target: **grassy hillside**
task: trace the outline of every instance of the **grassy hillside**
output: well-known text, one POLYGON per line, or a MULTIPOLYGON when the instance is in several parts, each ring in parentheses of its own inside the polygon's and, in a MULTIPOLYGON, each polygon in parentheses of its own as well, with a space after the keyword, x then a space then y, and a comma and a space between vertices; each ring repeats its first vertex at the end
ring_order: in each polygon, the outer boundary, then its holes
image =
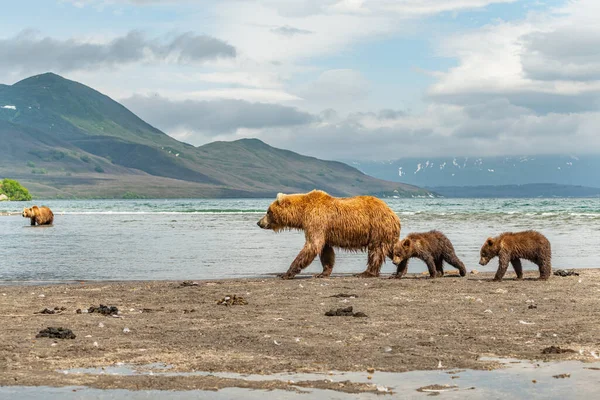
POLYGON ((49 73, 28 78, 11 86, 0 85, 0 176, 19 179, 38 197, 120 198, 131 194, 148 197, 270 197, 279 192, 298 192, 319 188, 337 195, 371 194, 407 197, 430 194, 425 190, 412 186, 375 179, 343 163, 326 161, 271 147, 256 139, 245 139, 232 142, 215 142, 198 148, 174 139, 143 121, 120 104, 89 87, 49 73))

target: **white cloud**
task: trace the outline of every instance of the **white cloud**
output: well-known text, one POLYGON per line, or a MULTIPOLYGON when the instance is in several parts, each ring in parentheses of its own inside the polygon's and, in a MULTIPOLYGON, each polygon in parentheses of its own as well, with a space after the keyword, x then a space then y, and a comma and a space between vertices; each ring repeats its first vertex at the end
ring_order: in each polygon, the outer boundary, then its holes
POLYGON ((459 65, 445 73, 439 74, 439 80, 428 90, 432 100, 466 104, 476 103, 484 99, 503 98, 516 105, 526 107, 541 112, 567 112, 597 110, 600 91, 600 24, 589 24, 589 15, 600 11, 596 1, 587 0, 574 2, 547 15, 532 14, 523 21, 514 23, 498 23, 476 31, 449 37, 440 46, 441 55, 458 57, 459 65), (581 11, 587 9, 588 13, 581 11))

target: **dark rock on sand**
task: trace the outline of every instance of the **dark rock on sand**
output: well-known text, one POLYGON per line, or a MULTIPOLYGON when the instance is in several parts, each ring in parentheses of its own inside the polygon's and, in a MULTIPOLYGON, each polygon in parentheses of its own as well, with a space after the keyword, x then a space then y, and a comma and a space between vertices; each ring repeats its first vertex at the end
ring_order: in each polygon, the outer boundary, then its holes
POLYGON ((53 327, 49 327, 40 331, 36 336, 36 338, 46 337, 50 338, 67 339, 75 339, 76 335, 69 329, 64 328, 60 327, 57 328, 53 327))
POLYGON ((354 307, 351 306, 344 308, 339 308, 336 310, 331 310, 326 312, 325 315, 328 316, 342 316, 363 317, 367 317, 366 313, 360 312, 353 312, 353 308, 354 307))
POLYGON ((243 297, 235 295, 231 296, 232 295, 228 295, 217 301, 217 304, 220 305, 230 306, 235 305, 247 305, 248 303, 243 297))
POLYGON ((99 313, 105 315, 118 315, 119 311, 117 307, 115 306, 106 306, 101 304, 97 307, 93 306, 89 307, 88 312, 89 313, 99 313))

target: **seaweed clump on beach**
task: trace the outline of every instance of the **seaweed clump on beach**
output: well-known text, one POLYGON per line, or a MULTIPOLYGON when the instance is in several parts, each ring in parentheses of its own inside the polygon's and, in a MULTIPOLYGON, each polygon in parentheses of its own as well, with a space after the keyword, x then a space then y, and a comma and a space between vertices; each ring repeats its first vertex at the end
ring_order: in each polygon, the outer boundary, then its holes
POLYGON ((58 314, 66 310, 66 307, 54 307, 54 309, 45 308, 41 311, 35 313, 37 314, 58 314))
POLYGON ((199 283, 194 281, 188 280, 184 281, 177 287, 186 287, 199 286, 199 283))
POLYGON ((579 273, 575 272, 573 269, 569 270, 558 269, 553 272, 554 275, 563 277, 572 276, 579 276, 579 273))
POLYGON ((97 313, 105 315, 118 315, 119 311, 117 307, 115 306, 107 306, 100 304, 98 307, 92 306, 88 308, 88 313, 97 313))
POLYGON ((553 354, 572 353, 576 353, 576 351, 571 349, 564 349, 557 346, 550 346, 542 350, 542 354, 553 354))
POLYGON ((69 329, 64 328, 60 327, 57 328, 53 327, 49 327, 42 330, 36 335, 36 338, 46 337, 50 338, 65 339, 75 339, 76 335, 69 329))
POLYGON ((339 308, 336 310, 330 310, 325 313, 325 316, 342 316, 363 317, 367 317, 366 313, 360 312, 353 312, 353 308, 354 307, 351 306, 344 308, 339 308))
POLYGON ((247 305, 248 303, 243 297, 235 295, 228 295, 217 301, 217 304, 220 305, 230 306, 237 305, 247 305))

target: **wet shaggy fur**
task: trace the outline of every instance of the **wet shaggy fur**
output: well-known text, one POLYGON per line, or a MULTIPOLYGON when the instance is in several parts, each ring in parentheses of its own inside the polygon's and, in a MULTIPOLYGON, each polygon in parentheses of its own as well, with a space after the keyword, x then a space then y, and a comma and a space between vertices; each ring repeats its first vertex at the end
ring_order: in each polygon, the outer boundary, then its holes
POLYGON ((433 230, 432 231, 420 233, 411 233, 404 239, 397 242, 394 247, 393 254, 393 262, 397 267, 397 273, 390 278, 401 278, 406 274, 407 270, 408 262, 410 258, 418 258, 422 260, 426 263, 431 278, 440 277, 444 275, 443 266, 444 261, 458 269, 461 276, 466 276, 466 269, 464 265, 456 255, 452 243, 443 233, 433 230))
POLYGON ((30 208, 25 208, 22 213, 22 216, 26 218, 30 218, 32 226, 36 225, 49 225, 53 223, 53 213, 48 207, 44 206, 40 207, 34 206, 30 208))
POLYGON ((304 230, 306 241, 304 246, 282 278, 291 279, 309 265, 319 255, 324 271, 316 277, 327 277, 331 274, 335 261, 334 247, 358 251, 368 250, 368 268, 359 277, 378 277, 386 256, 392 258, 393 247, 399 237, 401 226, 399 217, 381 200, 371 196, 359 196, 347 198, 337 198, 317 189, 305 194, 278 194, 277 198, 269 207, 265 216, 258 221, 259 227, 276 231, 291 229, 304 230))
POLYGON ((538 265, 540 273, 539 279, 544 280, 548 279, 551 273, 551 248, 550 243, 546 237, 537 231, 530 230, 516 233, 508 232, 493 238, 488 238, 481 248, 480 255, 480 265, 487 265, 491 259, 497 256, 499 257, 499 266, 496 274, 494 280, 501 281, 507 270, 509 261, 511 263, 516 273, 518 280, 523 278, 522 266, 520 259, 526 259, 538 265))

